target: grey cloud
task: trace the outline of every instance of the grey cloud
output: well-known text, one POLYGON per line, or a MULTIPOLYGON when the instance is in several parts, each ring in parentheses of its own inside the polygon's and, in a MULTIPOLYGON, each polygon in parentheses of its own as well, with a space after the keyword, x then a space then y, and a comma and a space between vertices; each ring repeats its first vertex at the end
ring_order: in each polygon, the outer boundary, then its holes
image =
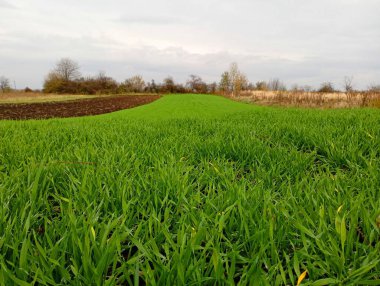
POLYGON ((3 8, 16 9, 16 6, 13 5, 7 1, 4 0, 0 0, 0 8, 3 8))
POLYGON ((129 15, 123 15, 116 21, 127 24, 131 24, 152 25, 167 25, 184 23, 184 19, 179 18, 170 16, 149 16, 129 15))
POLYGON ((380 19, 377 14, 380 4, 379 0, 343 0, 335 1, 327 0, 293 1, 273 0, 209 0, 179 1, 163 0, 129 1, 114 0, 112 5, 101 0, 59 1, 36 0, 32 2, 25 0, 0 1, 0 73, 15 79, 21 85, 40 87, 44 76, 60 57, 69 57, 79 62, 84 74, 96 74, 100 69, 119 80, 138 73, 148 80, 152 78, 159 80, 170 74, 178 81, 185 81, 189 74, 196 73, 208 81, 218 81, 220 73, 235 60, 252 82, 278 77, 288 84, 296 83, 317 86, 325 80, 334 81, 338 86, 344 76, 353 76, 364 89, 369 84, 380 80, 380 59, 378 55, 380 48, 380 19), (23 9, 2 9, 15 5, 23 9))
MULTIPOLYGON (((36 43, 33 47, 29 40, 25 39, 25 44, 31 52, 25 56, 9 56, 7 60, 0 60, 0 73, 16 79, 21 86, 30 86, 34 88, 40 88, 44 77, 59 58, 68 56, 79 62, 84 75, 93 75, 102 70, 111 76, 120 81, 135 74, 140 74, 147 80, 154 79, 160 82, 165 76, 172 75, 177 82, 184 82, 190 74, 198 74, 209 82, 218 81, 222 71, 228 69, 230 62, 237 62, 242 71, 246 73, 250 81, 268 80, 277 77, 284 81, 289 86, 295 83, 302 85, 308 84, 316 87, 323 81, 332 81, 338 86, 345 75, 352 76, 359 80, 358 87, 363 88, 376 81, 376 77, 380 76, 377 66, 369 60, 354 59, 348 60, 329 59, 314 57, 300 58, 296 60, 284 57, 270 57, 252 54, 237 54, 226 51, 222 51, 211 53, 197 53, 191 52, 182 47, 170 47, 163 49, 152 46, 126 47, 120 44, 120 49, 115 49, 117 42, 112 43, 111 48, 99 45, 99 40, 87 37, 76 39, 56 37, 34 39, 36 43), (91 54, 84 55, 82 50, 91 50, 91 54), (44 45, 44 50, 40 50, 40 45, 44 45)), ((0 50, 0 54, 4 52, 4 45, 0 50)), ((20 44, 20 52, 24 49, 20 44)))

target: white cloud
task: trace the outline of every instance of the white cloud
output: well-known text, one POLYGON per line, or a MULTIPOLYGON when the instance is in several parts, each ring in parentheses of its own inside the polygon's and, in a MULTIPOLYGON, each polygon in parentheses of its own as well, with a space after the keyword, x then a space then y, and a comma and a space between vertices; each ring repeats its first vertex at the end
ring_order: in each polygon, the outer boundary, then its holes
POLYGON ((16 9, 16 6, 13 5, 7 1, 3 0, 0 0, 0 9, 16 9))

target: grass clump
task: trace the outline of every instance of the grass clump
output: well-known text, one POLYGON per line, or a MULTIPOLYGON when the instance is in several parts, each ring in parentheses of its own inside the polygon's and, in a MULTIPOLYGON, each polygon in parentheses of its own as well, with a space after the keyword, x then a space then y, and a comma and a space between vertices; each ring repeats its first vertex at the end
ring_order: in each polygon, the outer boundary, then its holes
POLYGON ((213 96, 193 95, 171 95, 139 108, 93 117, 40 121, 0 122, 0 285, 135 285, 142 284, 163 285, 215 284, 266 285, 295 285, 300 275, 306 270, 308 275, 301 285, 378 285, 380 281, 379 235, 380 193, 380 114, 375 110, 316 110, 286 109, 252 106, 213 96))

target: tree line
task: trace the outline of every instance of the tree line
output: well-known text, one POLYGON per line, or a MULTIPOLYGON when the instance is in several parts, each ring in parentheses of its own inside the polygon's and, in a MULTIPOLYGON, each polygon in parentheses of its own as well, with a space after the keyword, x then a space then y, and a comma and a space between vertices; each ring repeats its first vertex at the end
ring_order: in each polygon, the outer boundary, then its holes
POLYGON ((49 73, 45 79, 43 87, 43 91, 47 93, 78 94, 110 94, 133 93, 216 93, 218 85, 215 83, 208 84, 203 81, 202 78, 196 75, 191 75, 185 85, 175 82, 171 76, 166 77, 161 83, 156 83, 153 79, 149 82, 145 82, 142 76, 138 75, 133 76, 119 83, 111 77, 107 76, 104 72, 100 72, 98 75, 85 77, 81 76, 79 65, 70 59, 64 58, 59 61, 53 70, 49 73))
MULTIPOLYGON (((254 84, 248 81, 247 76, 239 70, 238 64, 234 63, 230 65, 229 69, 222 73, 219 82, 207 83, 198 75, 190 75, 185 84, 178 83, 170 76, 166 77, 161 83, 156 83, 153 79, 149 82, 145 82, 142 76, 136 75, 119 82, 108 76, 103 71, 94 76, 82 76, 78 63, 68 58, 64 58, 57 62, 56 66, 49 72, 44 81, 43 88, 43 92, 47 93, 70 94, 112 94, 135 93, 198 93, 221 94, 231 96, 237 96, 242 92, 247 90, 270 91, 284 91, 288 90, 285 84, 277 78, 266 81, 259 81, 254 84)), ((318 89, 313 89, 309 86, 302 86, 294 85, 289 90, 295 92, 315 92, 332 93, 338 91, 331 82, 326 82, 321 84, 318 89)), ((3 93, 11 91, 10 80, 1 75, 0 80, 0 91, 3 93)), ((345 77, 343 86, 345 92, 352 92, 354 91, 352 78, 345 77)), ((374 85, 368 88, 371 91, 380 92, 380 85, 374 85)), ((32 91, 30 88, 25 88, 25 92, 32 91)))

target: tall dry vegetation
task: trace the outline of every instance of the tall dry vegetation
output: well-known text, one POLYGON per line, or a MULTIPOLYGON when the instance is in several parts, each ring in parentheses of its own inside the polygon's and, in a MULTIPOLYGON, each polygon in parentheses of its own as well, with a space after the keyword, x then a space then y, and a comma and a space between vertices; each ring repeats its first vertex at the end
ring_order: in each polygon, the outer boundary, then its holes
POLYGON ((343 91, 338 91, 331 82, 323 82, 318 89, 314 90, 309 86, 301 86, 295 85, 288 91, 286 87, 279 79, 273 79, 267 82, 263 81, 256 82, 256 85, 248 84, 248 90, 243 91, 237 99, 267 105, 277 105, 303 107, 333 108, 354 107, 380 107, 380 85, 373 85, 366 90, 359 91, 354 89, 354 84, 353 77, 345 77, 343 83, 343 91))
POLYGON ((327 93, 315 91, 258 91, 245 91, 236 99, 248 102, 252 102, 265 105, 275 105, 286 106, 305 107, 332 108, 363 107, 380 107, 380 92, 371 90, 363 91, 353 91, 348 94, 341 92, 327 93))

